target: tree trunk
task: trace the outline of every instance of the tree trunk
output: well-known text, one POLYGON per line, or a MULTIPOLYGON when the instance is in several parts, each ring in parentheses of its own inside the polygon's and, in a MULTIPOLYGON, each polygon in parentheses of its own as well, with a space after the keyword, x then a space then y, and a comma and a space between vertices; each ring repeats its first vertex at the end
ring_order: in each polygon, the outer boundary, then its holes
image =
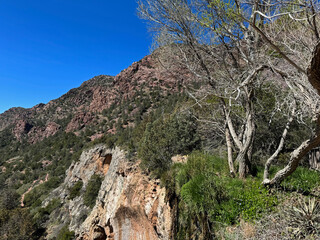
MULTIPOLYGON (((298 166, 301 159, 311 150, 316 147, 320 145, 320 133, 319 129, 320 125, 320 114, 317 117, 317 130, 316 136, 312 138, 307 140, 301 144, 298 148, 291 153, 290 159, 286 167, 277 172, 275 176, 271 180, 267 179, 263 181, 264 185, 271 185, 271 186, 280 184, 284 179, 295 171, 298 166)), ((311 62, 306 72, 308 77, 308 80, 311 84, 317 91, 320 96, 320 43, 319 41, 314 50, 311 62)))
POLYGON ((277 172, 275 176, 269 181, 264 181, 265 186, 266 185, 271 185, 269 186, 279 185, 283 180, 294 172, 298 166, 300 161, 310 150, 314 148, 320 144, 320 137, 319 132, 313 139, 309 139, 305 141, 295 150, 291 153, 290 159, 286 167, 285 167, 277 172))
POLYGON ((238 169, 239 177, 240 179, 244 179, 246 176, 247 170, 246 157, 246 153, 247 155, 246 151, 242 150, 238 153, 236 161, 238 161, 239 165, 239 171, 238 169))
POLYGON ((270 156, 265 165, 263 181, 263 183, 265 182, 269 182, 269 171, 272 164, 275 159, 276 159, 283 148, 284 144, 290 125, 293 120, 293 117, 295 113, 295 106, 291 113, 291 116, 290 116, 283 132, 277 150, 270 156))
POLYGON ((228 160, 229 170, 232 177, 236 176, 235 175, 235 172, 233 160, 232 151, 232 141, 229 130, 228 129, 227 127, 225 130, 226 140, 227 148, 228 160))
POLYGON ((251 90, 246 86, 244 88, 247 95, 246 110, 246 117, 245 132, 243 138, 243 143, 241 148, 236 159, 238 161, 239 165, 239 176, 242 180, 243 179, 245 178, 247 173, 249 173, 249 158, 251 158, 252 152, 249 152, 252 150, 252 146, 254 141, 255 129, 254 116, 253 91, 251 90))

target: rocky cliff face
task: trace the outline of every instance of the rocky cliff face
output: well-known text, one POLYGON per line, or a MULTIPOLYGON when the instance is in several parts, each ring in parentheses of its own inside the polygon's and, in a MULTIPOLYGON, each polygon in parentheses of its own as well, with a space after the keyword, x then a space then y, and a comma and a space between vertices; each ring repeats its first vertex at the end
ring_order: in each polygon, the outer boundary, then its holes
POLYGON ((170 239, 170 235, 172 226, 171 217, 171 209, 165 198, 165 189, 160 187, 159 180, 152 179, 147 175, 141 172, 138 163, 129 161, 123 151, 118 148, 110 149, 103 145, 98 145, 82 153, 79 162, 73 163, 67 171, 64 183, 58 188, 53 191, 43 204, 45 206, 53 199, 58 197, 62 203, 62 207, 51 214, 48 226, 48 240, 55 236, 61 227, 67 224, 70 230, 75 232, 77 239, 86 240, 147 240, 170 239), (83 204, 83 195, 77 197, 72 200, 68 199, 68 190, 77 182, 81 180, 83 183, 83 191, 86 187, 89 180, 93 174, 100 174, 103 179, 95 205, 92 210, 83 204), (58 219, 59 224, 56 224, 58 219))

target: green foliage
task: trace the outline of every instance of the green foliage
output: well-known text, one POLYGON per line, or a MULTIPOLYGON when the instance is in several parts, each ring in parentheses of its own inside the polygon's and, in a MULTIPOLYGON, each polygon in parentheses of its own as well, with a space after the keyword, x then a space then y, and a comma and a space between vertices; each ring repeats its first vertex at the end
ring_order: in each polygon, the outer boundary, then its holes
POLYGON ((274 206, 278 204, 278 200, 276 196, 269 194, 268 190, 263 187, 260 180, 255 178, 244 181, 229 177, 227 160, 214 156, 195 151, 188 157, 188 161, 184 164, 180 163, 172 165, 171 169, 162 174, 161 183, 167 187, 167 196, 170 200, 177 198, 179 209, 179 214, 178 218, 179 222, 177 239, 191 239, 191 235, 196 236, 201 236, 206 235, 208 240, 211 237, 209 231, 203 226, 207 224, 213 229, 218 227, 217 222, 225 224, 233 224, 239 222, 240 219, 251 221, 259 218, 265 213, 273 210, 274 206), (194 226, 200 226, 198 229, 194 226))
POLYGON ((61 179, 57 177, 53 177, 48 180, 48 181, 33 188, 30 192, 26 194, 24 200, 24 204, 29 207, 31 206, 34 208, 35 208, 41 205, 42 202, 51 190, 57 187, 58 187, 61 182, 61 179))
POLYGON ((169 169, 171 162, 171 157, 176 154, 186 154, 199 147, 200 140, 197 133, 197 125, 195 119, 189 113, 184 115, 175 115, 165 118, 163 117, 158 119, 152 123, 148 123, 142 139, 141 138, 140 146, 138 150, 138 154, 142 160, 142 166, 153 172, 156 176, 160 176, 165 171, 169 169))
POLYGON ((285 189, 293 190, 298 191, 304 193, 309 193, 317 186, 319 186, 320 178, 320 173, 303 167, 298 167, 294 173, 284 180, 281 184, 285 189))
POLYGON ((11 210, 17 208, 19 204, 20 196, 17 192, 11 189, 3 189, 0 193, 0 209, 2 209, 11 210))
POLYGON ((56 209, 60 207, 61 207, 62 203, 61 203, 60 199, 55 198, 51 200, 46 207, 42 208, 37 208, 37 209, 33 214, 33 218, 39 227, 40 226, 48 220, 50 214, 56 209))
POLYGON ((76 182, 69 190, 69 195, 68 199, 72 199, 71 200, 78 196, 80 196, 82 187, 83 187, 83 182, 80 180, 76 182))
POLYGON ((36 227, 33 221, 32 217, 27 209, 15 208, 17 209, 10 210, 6 210, 0 209, 0 239, 24 240, 26 239, 30 240, 34 239, 39 239, 39 236, 36 235, 36 227))
POLYGON ((61 204, 62 204, 60 200, 61 199, 55 198, 51 200, 45 208, 42 208, 45 213, 50 215, 54 210, 61 206, 61 204))
POLYGON ((272 211, 274 207, 278 204, 278 200, 276 196, 269 194, 268 190, 261 185, 260 181, 256 179, 248 180, 245 182, 235 179, 229 179, 225 184, 226 190, 229 194, 229 199, 220 206, 219 214, 217 216, 217 220, 222 222, 229 223, 235 223, 240 217, 245 220, 250 221, 257 219, 263 215, 264 213, 272 211))
POLYGON ((69 230, 67 226, 64 226, 60 231, 56 239, 59 240, 71 240, 75 239, 75 234, 74 232, 69 230))
POLYGON ((218 172, 223 172, 224 168, 221 164, 223 160, 219 158, 207 155, 200 152, 195 152, 190 155, 186 164, 178 164, 173 167, 176 173, 174 176, 175 194, 180 197, 179 210, 180 214, 179 219, 179 230, 178 239, 191 239, 191 235, 205 236, 205 239, 210 239, 213 237, 212 232, 207 229, 204 225, 212 225, 214 220, 214 216, 218 209, 220 203, 226 199, 226 192, 217 175, 218 172), (196 229, 194 225, 200 225, 202 229, 196 229))
POLYGON ((102 181, 102 177, 94 174, 90 179, 87 186, 83 196, 84 202, 85 205, 90 207, 92 208, 95 204, 96 197, 98 196, 98 192, 99 192, 102 181))

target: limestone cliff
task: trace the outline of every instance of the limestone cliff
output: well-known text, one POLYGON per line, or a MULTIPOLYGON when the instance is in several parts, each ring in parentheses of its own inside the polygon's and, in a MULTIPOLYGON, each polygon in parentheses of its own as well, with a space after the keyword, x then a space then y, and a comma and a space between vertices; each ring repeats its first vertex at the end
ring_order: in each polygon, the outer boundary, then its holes
POLYGON ((48 226, 48 240, 54 237, 61 227, 67 224, 70 230, 74 231, 77 239, 88 240, 94 239, 99 240, 111 239, 118 240, 145 240, 170 239, 170 234, 172 226, 171 217, 171 210, 169 205, 165 199, 165 189, 160 187, 159 180, 152 179, 147 175, 141 172, 137 162, 133 162, 128 160, 124 151, 118 148, 110 149, 103 145, 99 145, 83 152, 78 162, 73 163, 67 171, 67 175, 64 182, 59 188, 55 189, 43 204, 45 206, 54 198, 59 198, 62 203, 62 207, 50 215, 50 220, 48 226), (85 189, 92 174, 100 174, 104 178, 93 210, 83 204, 83 196, 78 196, 72 200, 68 199, 68 190, 80 179, 83 183, 83 190, 85 189))

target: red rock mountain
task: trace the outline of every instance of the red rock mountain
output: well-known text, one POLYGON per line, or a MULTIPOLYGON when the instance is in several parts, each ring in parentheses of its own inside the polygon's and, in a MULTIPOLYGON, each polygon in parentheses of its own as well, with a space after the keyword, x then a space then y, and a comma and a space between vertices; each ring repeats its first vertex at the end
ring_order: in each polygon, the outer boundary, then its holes
POLYGON ((34 143, 42 140, 54 134, 61 129, 67 132, 76 132, 95 122, 96 123, 102 121, 101 113, 105 110, 116 107, 123 101, 136 102, 133 106, 132 116, 135 112, 139 101, 150 101, 150 98, 144 98, 156 91, 163 96, 179 91, 184 79, 188 77, 187 71, 174 71, 166 69, 159 62, 156 54, 152 54, 135 63, 114 77, 105 75, 97 76, 83 83, 80 87, 72 89, 67 93, 57 99, 53 100, 46 104, 39 104, 29 109, 19 108, 12 108, 0 115, 0 131, 9 127, 17 140, 21 141, 25 139, 29 142, 34 143))

